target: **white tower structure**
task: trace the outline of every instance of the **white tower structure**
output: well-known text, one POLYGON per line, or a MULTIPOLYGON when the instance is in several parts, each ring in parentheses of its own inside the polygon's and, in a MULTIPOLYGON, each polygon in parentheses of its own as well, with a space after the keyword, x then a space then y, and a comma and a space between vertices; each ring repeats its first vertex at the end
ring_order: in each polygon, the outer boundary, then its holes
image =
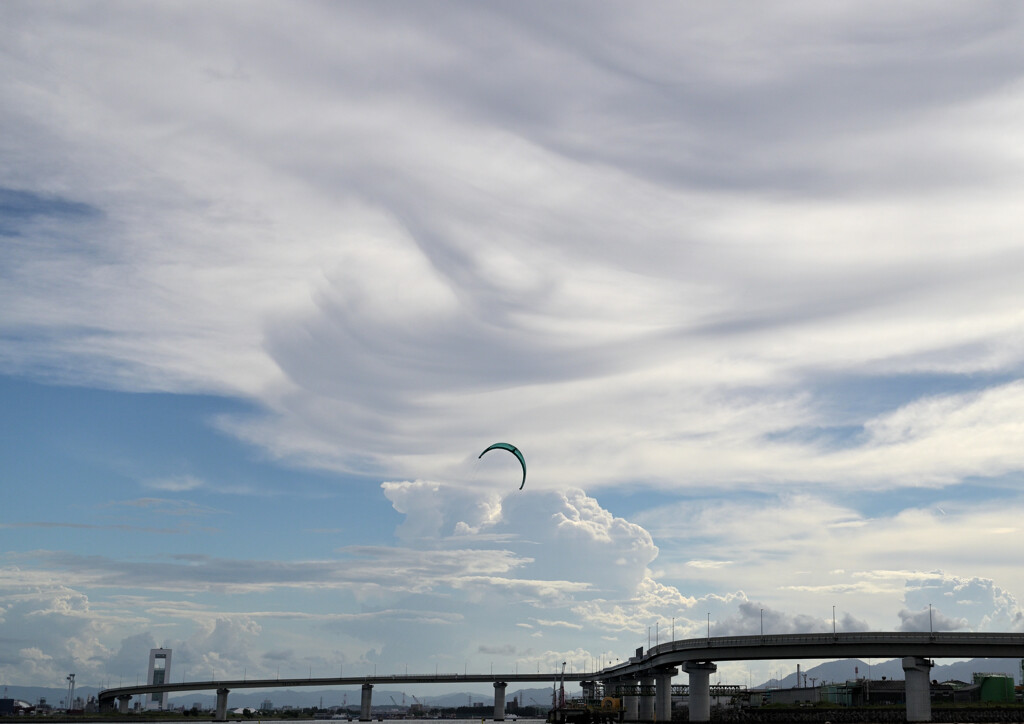
MULTIPOLYGON (((151 685, 159 685, 170 681, 171 657, 172 653, 171 649, 150 649, 147 683, 151 685)), ((164 709, 167 698, 166 692, 152 693, 147 709, 164 709)))

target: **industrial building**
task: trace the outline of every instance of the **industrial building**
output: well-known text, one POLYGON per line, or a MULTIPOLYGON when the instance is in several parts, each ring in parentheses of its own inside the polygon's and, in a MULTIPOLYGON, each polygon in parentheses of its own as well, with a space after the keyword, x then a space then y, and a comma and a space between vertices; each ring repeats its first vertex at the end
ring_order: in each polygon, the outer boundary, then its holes
MULTIPOLYGON (((819 702, 851 707, 872 706, 902 706, 906 704, 905 681, 884 678, 880 680, 857 679, 839 683, 822 684, 816 687, 801 687, 786 689, 770 689, 751 693, 750 702, 751 706, 772 705, 813 705, 819 702)), ((974 673, 971 682, 952 681, 942 682, 933 681, 931 685, 931 698, 934 703, 977 704, 1012 704, 1019 699, 1011 676, 1000 673, 974 673)))

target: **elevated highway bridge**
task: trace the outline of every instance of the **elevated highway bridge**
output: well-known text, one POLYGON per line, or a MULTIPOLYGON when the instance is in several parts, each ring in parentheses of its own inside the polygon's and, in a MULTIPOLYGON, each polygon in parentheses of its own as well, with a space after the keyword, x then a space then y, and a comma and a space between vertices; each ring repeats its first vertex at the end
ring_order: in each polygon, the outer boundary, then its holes
POLYGON ((359 685, 362 689, 360 721, 369 721, 372 689, 375 684, 438 683, 492 683, 495 691, 494 721, 503 721, 507 682, 581 681, 585 692, 593 693, 600 682, 606 691, 623 691, 624 722, 663 722, 671 711, 672 678, 680 668, 689 675, 689 722, 705 722, 710 720, 710 675, 717 670, 716 661, 741 661, 790 659, 901 658, 904 667, 908 723, 931 721, 930 672, 934 658, 1024 658, 1024 633, 886 632, 856 632, 852 633, 761 635, 674 640, 643 650, 625 662, 592 673, 418 674, 323 678, 203 681, 130 686, 103 690, 99 695, 100 709, 111 710, 116 700, 125 712, 132 696, 163 692, 211 690, 217 691, 217 720, 226 719, 227 694, 233 689, 359 685))
POLYGON ((854 632, 850 633, 763 635, 703 638, 671 641, 638 653, 626 662, 596 673, 595 678, 611 686, 633 685, 654 686, 655 697, 625 697, 626 721, 654 721, 657 712, 671 712, 671 680, 680 666, 689 676, 689 705, 690 723, 710 720, 710 675, 717 670, 716 661, 738 661, 795 659, 900 658, 904 668, 908 722, 925 722, 931 720, 930 673, 934 658, 1024 658, 1024 633, 894 632, 854 632))
POLYGON ((378 684, 400 685, 413 683, 430 684, 475 683, 492 683, 495 689, 496 720, 503 721, 505 688, 509 682, 525 683, 593 680, 596 672, 581 673, 536 673, 488 674, 458 674, 454 673, 371 675, 351 677, 325 677, 215 680, 126 686, 102 690, 97 697, 102 711, 111 711, 118 700, 120 712, 128 712, 131 697, 165 692, 212 691, 217 692, 216 721, 226 721, 227 697, 231 690, 309 687, 360 686, 362 690, 360 721, 371 721, 372 688, 378 684), (501 704, 500 719, 497 711, 499 696, 501 704))

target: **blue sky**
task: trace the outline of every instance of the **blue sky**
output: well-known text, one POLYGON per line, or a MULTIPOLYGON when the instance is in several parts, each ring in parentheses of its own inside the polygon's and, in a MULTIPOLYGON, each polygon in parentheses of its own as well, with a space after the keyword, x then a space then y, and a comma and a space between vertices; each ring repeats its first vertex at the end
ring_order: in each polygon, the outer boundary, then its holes
MULTIPOLYGON (((0 683, 60 686, 71 670, 88 686, 138 676, 153 645, 174 648, 174 678, 542 668, 613 660, 658 636, 741 632, 801 631, 845 630, 900 630, 932 625, 948 630, 1023 630, 1020 551, 1024 457, 1024 251, 1019 232, 1024 64, 1021 9, 1014 4, 742 3, 738 6, 426 3, 6 3, 0 5, 0 477, 0 683), (512 456, 478 453, 496 440, 518 444, 530 465, 524 490, 512 456)), ((778 664, 722 664, 722 681, 765 680, 778 664)))

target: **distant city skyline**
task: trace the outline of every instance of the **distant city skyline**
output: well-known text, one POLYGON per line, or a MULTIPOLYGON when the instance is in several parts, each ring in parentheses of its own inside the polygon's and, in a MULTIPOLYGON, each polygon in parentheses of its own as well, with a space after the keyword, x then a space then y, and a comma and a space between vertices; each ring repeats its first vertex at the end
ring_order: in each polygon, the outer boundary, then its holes
MULTIPOLYGON (((1020 235, 1024 7, 994 3, 664 5, 430 2, 53 4, 14 0, 0 4, 0 403, 0 684, 92 687, 145 675, 150 649, 174 650, 174 679, 527 669, 592 668, 627 657, 650 642, 707 635, 874 630, 1024 631, 1024 574, 1019 561, 1024 513, 1024 247, 1020 235), (523 451, 529 477, 510 454, 478 454, 497 440, 523 451)), ((767 680, 777 665, 722 663, 721 681, 767 680)))

